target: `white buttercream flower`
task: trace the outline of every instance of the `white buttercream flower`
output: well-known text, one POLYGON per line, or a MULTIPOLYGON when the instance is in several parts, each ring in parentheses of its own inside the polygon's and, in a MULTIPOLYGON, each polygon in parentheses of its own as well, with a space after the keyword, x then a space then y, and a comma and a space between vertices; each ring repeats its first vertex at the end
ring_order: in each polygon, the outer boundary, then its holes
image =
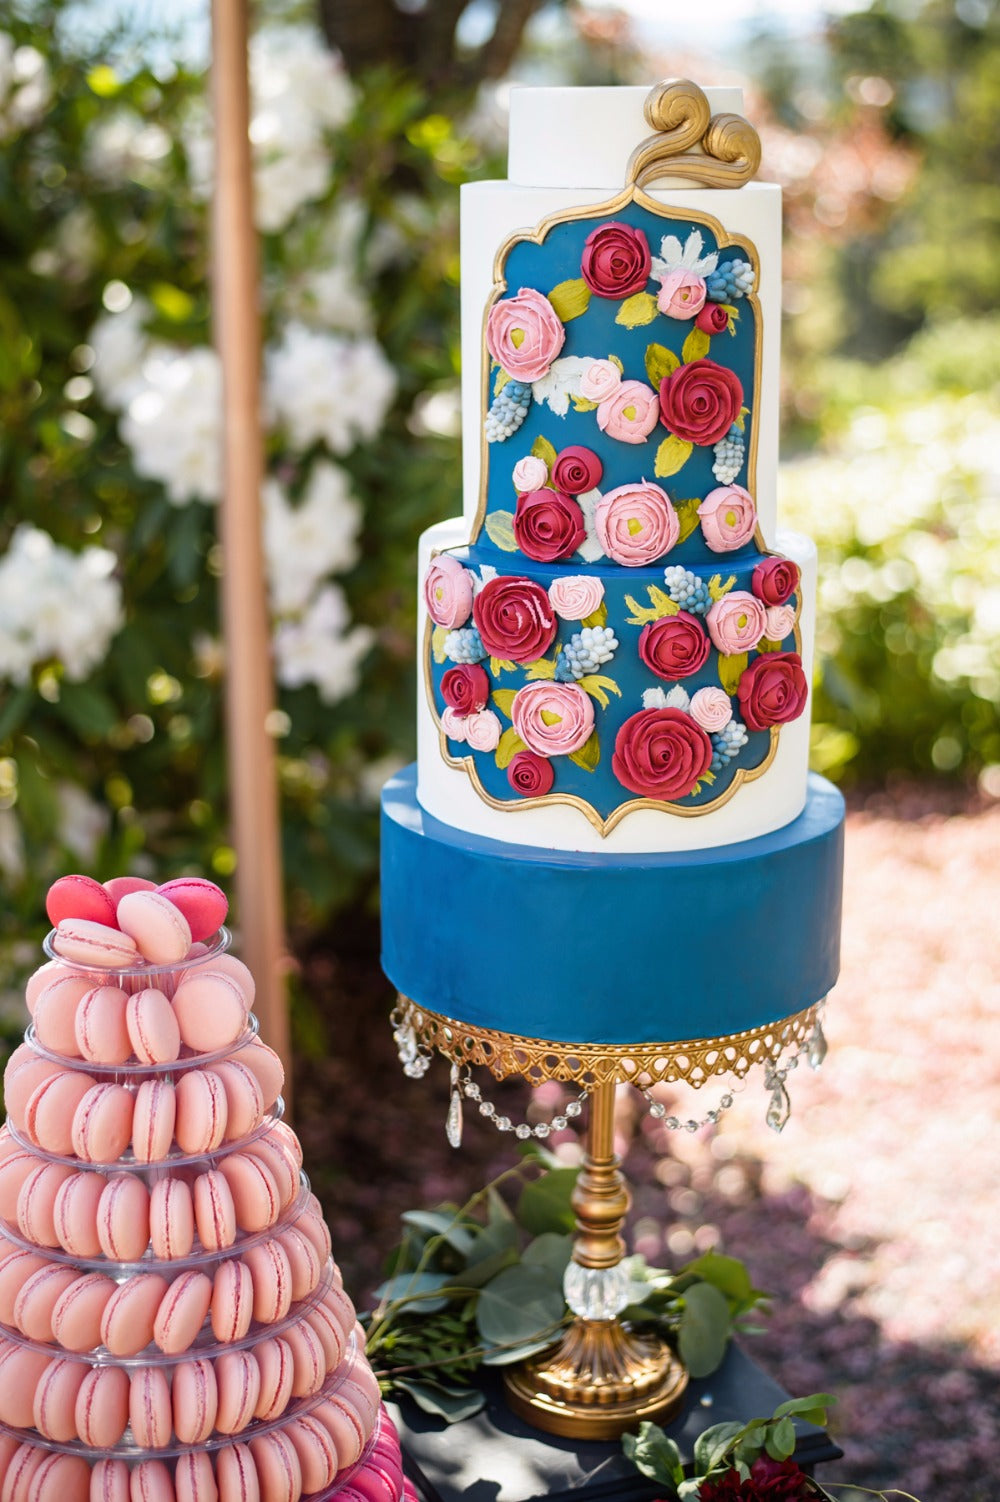
POLYGON ((329 574, 348 570, 358 560, 357 540, 362 520, 362 509, 350 490, 349 478, 343 470, 326 459, 314 464, 301 501, 291 503, 276 480, 268 480, 263 488, 264 537, 270 580, 271 604, 276 614, 282 615, 304 609, 320 580, 329 574))
POLYGON ((683 245, 675 235, 666 235, 661 242, 661 256, 652 258, 651 274, 654 279, 660 281, 672 271, 683 269, 703 278, 716 270, 719 258, 718 251, 703 255, 704 237, 696 228, 689 233, 683 245))
POLYGON ((368 626, 358 625, 348 629, 350 618, 345 596, 338 586, 330 584, 319 591, 298 620, 281 622, 274 631, 273 642, 277 679, 283 686, 293 688, 314 683, 322 700, 329 704, 344 698, 357 688, 360 678, 360 664, 374 642, 374 632, 368 626))
POLYGON ((118 560, 110 550, 91 547, 75 553, 56 544, 45 531, 23 524, 15 529, 6 553, 0 559, 0 678, 20 684, 28 681, 33 667, 54 659, 61 662, 67 680, 83 680, 103 659, 123 620, 121 589, 112 574, 118 560))

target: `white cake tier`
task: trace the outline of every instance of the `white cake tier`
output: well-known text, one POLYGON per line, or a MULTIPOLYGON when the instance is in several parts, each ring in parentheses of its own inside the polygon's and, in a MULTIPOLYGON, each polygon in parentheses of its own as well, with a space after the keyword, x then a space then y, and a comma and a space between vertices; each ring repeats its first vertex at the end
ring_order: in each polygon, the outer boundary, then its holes
MULTIPOLYGON (((809 703, 799 718, 781 727, 776 755, 768 768, 718 808, 695 817, 679 817, 655 808, 632 811, 603 837, 579 809, 562 804, 493 808, 479 796, 465 769, 450 766, 442 756, 439 733, 423 676, 423 646, 427 621, 422 589, 419 593, 418 649, 420 657, 417 711, 418 735, 418 798, 425 811, 445 824, 498 841, 549 849, 606 854, 687 851, 732 844, 777 830, 796 818, 805 806, 809 749, 809 703)), ((811 680, 815 631, 816 549, 810 539, 791 532, 778 532, 775 548, 801 567, 801 657, 807 680, 811 680)), ((461 546, 469 538, 465 519, 455 518, 429 529, 421 539, 418 578, 423 581, 432 554, 461 546)))

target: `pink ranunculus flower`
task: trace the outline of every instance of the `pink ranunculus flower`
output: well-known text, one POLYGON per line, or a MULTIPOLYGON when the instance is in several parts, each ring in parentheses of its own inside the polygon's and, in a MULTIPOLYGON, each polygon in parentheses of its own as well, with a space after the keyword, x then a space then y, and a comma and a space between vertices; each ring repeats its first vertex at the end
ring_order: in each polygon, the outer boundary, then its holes
POLYGON ((547 681, 528 683, 517 692, 511 706, 512 721, 515 730, 528 749, 542 756, 568 755, 580 749, 590 737, 594 727, 594 712, 593 703, 586 691, 578 686, 547 681))
POLYGON ((766 608, 766 625, 765 636, 769 641, 782 642, 793 631, 795 623, 795 609, 788 605, 780 605, 766 608))
POLYGON ((643 481, 618 487, 604 495, 595 508, 595 525, 599 542, 607 555, 616 562, 632 566, 648 564, 670 552, 677 541, 680 530, 679 520, 666 492, 653 483, 643 481))
POLYGON ((662 278, 657 303, 659 311, 675 320, 691 320, 703 309, 706 298, 706 284, 704 279, 693 272, 682 267, 670 271, 662 278))
POLYGON ((450 630, 462 627, 468 619, 472 609, 473 593, 473 581, 471 573, 452 555, 444 553, 431 560, 424 582, 424 593, 428 612, 435 624, 450 630))
POLYGON ((466 739, 471 748, 477 751, 490 752, 496 749, 501 735, 501 726, 499 718, 495 712, 487 708, 466 717, 466 739))
POLYGON ((706 546, 715 552, 728 552, 743 546, 753 535, 756 524, 756 510, 754 500, 746 489, 738 485, 726 485, 712 490, 697 509, 706 546))
POLYGON ((597 611, 604 598, 604 584, 598 576, 572 575, 555 579, 549 587, 549 598, 555 612, 561 619, 569 621, 582 621, 597 611))
POLYGON ((711 638, 718 651, 724 655, 738 655, 754 649, 766 633, 766 609, 756 597, 745 591, 734 590, 724 595, 708 609, 706 621, 711 638))
POLYGON ((690 701, 689 712, 693 720, 709 734, 722 731, 733 717, 732 703, 729 697, 721 687, 705 686, 695 692, 690 701))
POLYGON ((514 467, 512 477, 514 488, 520 494, 542 488, 547 483, 549 476, 548 467, 543 459, 532 453, 520 459, 514 467))
POLYGON ((486 343, 490 354, 510 377, 519 381, 532 382, 543 378, 559 354, 565 340, 565 328, 547 298, 537 290, 522 288, 514 297, 503 298, 493 306, 487 318, 486 343))
POLYGON ((614 362, 608 359, 595 359, 585 369, 579 381, 580 394, 587 400, 601 403, 608 399, 622 383, 622 373, 614 362))
POLYGON ((634 444, 642 443, 657 425, 660 417, 660 405, 656 392, 639 380, 622 381, 613 393, 599 404, 596 415, 599 427, 611 438, 634 444))
POLYGON ((447 737, 455 742, 465 742, 467 738, 469 718, 463 715, 459 715, 451 706, 447 706, 441 716, 441 725, 447 737))

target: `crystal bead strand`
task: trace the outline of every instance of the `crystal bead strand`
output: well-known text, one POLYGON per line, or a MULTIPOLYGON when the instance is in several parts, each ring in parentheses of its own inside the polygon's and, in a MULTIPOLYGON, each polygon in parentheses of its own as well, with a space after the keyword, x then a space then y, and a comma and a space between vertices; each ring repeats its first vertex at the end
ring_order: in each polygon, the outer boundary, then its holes
POLYGON ((581 1115, 589 1091, 583 1090, 577 1098, 568 1102, 563 1111, 552 1118, 548 1123, 542 1122, 533 1127, 525 1122, 515 1125, 507 1115, 498 1115, 494 1104, 483 1097, 481 1087, 467 1074, 458 1079, 457 1086, 468 1100, 478 1104, 479 1113, 492 1122, 499 1132, 512 1132, 517 1139, 523 1141, 532 1138, 544 1141, 552 1132, 564 1130, 571 1120, 581 1115))

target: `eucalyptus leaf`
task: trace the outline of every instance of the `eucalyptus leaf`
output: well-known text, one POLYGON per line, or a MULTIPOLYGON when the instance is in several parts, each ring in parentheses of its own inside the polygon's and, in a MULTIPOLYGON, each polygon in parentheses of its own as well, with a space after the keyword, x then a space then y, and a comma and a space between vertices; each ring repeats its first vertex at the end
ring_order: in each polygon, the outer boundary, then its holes
POLYGON ((516 1212, 519 1223, 532 1235, 539 1235, 548 1231, 561 1233, 570 1232, 575 1228, 575 1216, 570 1202, 579 1172, 574 1168, 559 1168, 551 1171, 538 1180, 525 1186, 519 1198, 516 1212))
POLYGON ((710 1283, 698 1283, 686 1290, 678 1334, 679 1354, 692 1377, 704 1377, 715 1371, 724 1357, 731 1330, 729 1306, 725 1296, 710 1283))
POLYGON ((475 1243, 476 1235, 475 1229, 461 1222, 453 1212, 413 1210, 402 1213, 400 1219, 404 1224, 426 1232, 429 1237, 440 1237, 463 1257, 467 1256, 475 1243))
POLYGON ((477 1261, 468 1263, 461 1273, 461 1283, 464 1288, 471 1289, 480 1288, 505 1268, 519 1262, 516 1248, 508 1247, 501 1250, 497 1250, 477 1261))
POLYGON ((542 1352, 551 1346, 558 1332, 551 1329, 545 1334, 540 1336, 535 1340, 513 1346, 498 1347, 486 1350, 482 1358, 482 1365, 487 1366, 498 1367, 512 1364, 542 1352))
POLYGON ((532 1341, 563 1318, 565 1307, 561 1284, 547 1268, 518 1264, 501 1272, 481 1290, 476 1312, 476 1324, 482 1340, 489 1345, 505 1345, 532 1341))
POLYGON ((449 1301, 447 1297, 435 1297, 438 1291, 453 1281, 451 1275, 425 1272, 405 1272, 390 1278, 376 1290, 376 1296, 380 1301, 393 1303, 397 1310, 411 1307, 426 1314, 445 1308, 449 1301))
POLYGON ((525 1249, 522 1256, 522 1262, 527 1265, 536 1265, 545 1267, 561 1282, 572 1254, 573 1238, 569 1235, 564 1235, 554 1232, 545 1232, 532 1240, 525 1249))
POLYGON ((485 1404, 484 1394, 475 1388, 460 1390, 447 1390, 440 1386, 405 1378, 393 1378, 393 1388, 408 1393, 422 1410, 451 1424, 462 1421, 480 1411, 485 1404))

